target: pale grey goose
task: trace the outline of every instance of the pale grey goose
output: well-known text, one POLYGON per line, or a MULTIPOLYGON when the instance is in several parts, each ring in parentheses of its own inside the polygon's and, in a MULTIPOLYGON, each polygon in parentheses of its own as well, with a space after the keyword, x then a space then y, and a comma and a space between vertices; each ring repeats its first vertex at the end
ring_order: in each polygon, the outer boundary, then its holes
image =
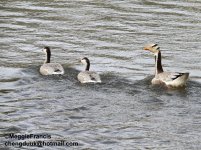
POLYGON ((186 85, 187 80, 189 76, 189 74, 188 72, 184 73, 176 72, 167 72, 163 71, 163 69, 161 61, 161 57, 160 46, 159 48, 157 44, 149 44, 144 47, 144 50, 147 50, 153 53, 154 53, 155 57, 155 77, 151 80, 152 84, 163 84, 167 86, 168 87, 182 87, 186 85))
POLYGON ((58 63, 50 63, 51 53, 51 52, 49 47, 44 47, 43 51, 46 53, 46 61, 45 59, 44 63, 40 68, 40 73, 43 75, 51 75, 60 74, 64 74, 64 70, 62 66, 58 63))
POLYGON ((85 65, 86 65, 85 71, 80 72, 77 77, 80 82, 83 83, 101 83, 101 79, 99 75, 98 73, 97 75, 97 73, 93 71, 89 71, 90 67, 90 62, 88 58, 86 57, 85 57, 81 59, 81 62, 85 65))

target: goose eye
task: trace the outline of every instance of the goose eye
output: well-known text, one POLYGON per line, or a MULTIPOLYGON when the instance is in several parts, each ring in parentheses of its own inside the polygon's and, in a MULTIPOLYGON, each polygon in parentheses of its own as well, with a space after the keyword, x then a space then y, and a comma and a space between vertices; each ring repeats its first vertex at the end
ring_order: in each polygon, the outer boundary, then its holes
POLYGON ((158 44, 155 44, 151 47, 155 47, 159 45, 158 44))

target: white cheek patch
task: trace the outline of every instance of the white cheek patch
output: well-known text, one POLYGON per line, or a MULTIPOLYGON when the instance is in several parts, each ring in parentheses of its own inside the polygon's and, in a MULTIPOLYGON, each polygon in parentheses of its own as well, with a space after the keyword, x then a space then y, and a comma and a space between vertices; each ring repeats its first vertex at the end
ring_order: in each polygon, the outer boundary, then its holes
POLYGON ((85 59, 83 59, 80 61, 84 64, 87 64, 85 59))

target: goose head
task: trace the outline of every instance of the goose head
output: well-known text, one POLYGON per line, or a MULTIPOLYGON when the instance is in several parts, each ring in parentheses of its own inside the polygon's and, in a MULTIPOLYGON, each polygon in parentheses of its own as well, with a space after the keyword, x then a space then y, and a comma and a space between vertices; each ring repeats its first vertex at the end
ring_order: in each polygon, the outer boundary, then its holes
POLYGON ((81 59, 81 63, 85 65, 89 64, 90 62, 88 58, 86 57, 85 57, 81 59))
POLYGON ((153 55, 157 55, 160 49, 160 47, 156 44, 149 44, 145 46, 144 49, 145 50, 147 50, 153 53, 155 54, 153 55))
POLYGON ((85 65, 86 65, 86 69, 84 70, 88 71, 90 67, 90 62, 88 58, 87 57, 83 57, 81 60, 81 63, 85 65))
POLYGON ((43 52, 47 53, 45 54, 50 54, 51 52, 49 47, 44 47, 43 50, 43 52))

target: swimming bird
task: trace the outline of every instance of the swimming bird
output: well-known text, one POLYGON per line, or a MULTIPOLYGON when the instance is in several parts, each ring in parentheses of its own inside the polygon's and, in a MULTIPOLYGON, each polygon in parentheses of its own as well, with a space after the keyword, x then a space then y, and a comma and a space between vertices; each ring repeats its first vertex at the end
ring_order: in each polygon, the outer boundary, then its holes
POLYGON ((167 86, 168 87, 182 87, 186 85, 187 80, 189 76, 189 74, 188 72, 184 73, 176 72, 167 72, 163 71, 163 69, 161 61, 161 54, 160 47, 156 44, 149 44, 144 47, 144 50, 147 50, 153 53, 154 53, 155 57, 155 77, 151 80, 152 84, 162 84, 167 86))
POLYGON ((51 52, 49 47, 44 47, 43 51, 46 53, 46 61, 45 59, 44 63, 40 68, 40 73, 43 75, 51 75, 60 74, 64 74, 64 70, 62 66, 58 63, 50 63, 51 53, 51 52))
POLYGON ((82 62, 85 66, 86 65, 85 71, 80 72, 77 77, 80 82, 83 83, 101 83, 101 79, 99 75, 98 73, 97 75, 97 73, 93 71, 89 71, 90 67, 90 62, 88 58, 86 57, 85 57, 81 59, 81 64, 82 62))

